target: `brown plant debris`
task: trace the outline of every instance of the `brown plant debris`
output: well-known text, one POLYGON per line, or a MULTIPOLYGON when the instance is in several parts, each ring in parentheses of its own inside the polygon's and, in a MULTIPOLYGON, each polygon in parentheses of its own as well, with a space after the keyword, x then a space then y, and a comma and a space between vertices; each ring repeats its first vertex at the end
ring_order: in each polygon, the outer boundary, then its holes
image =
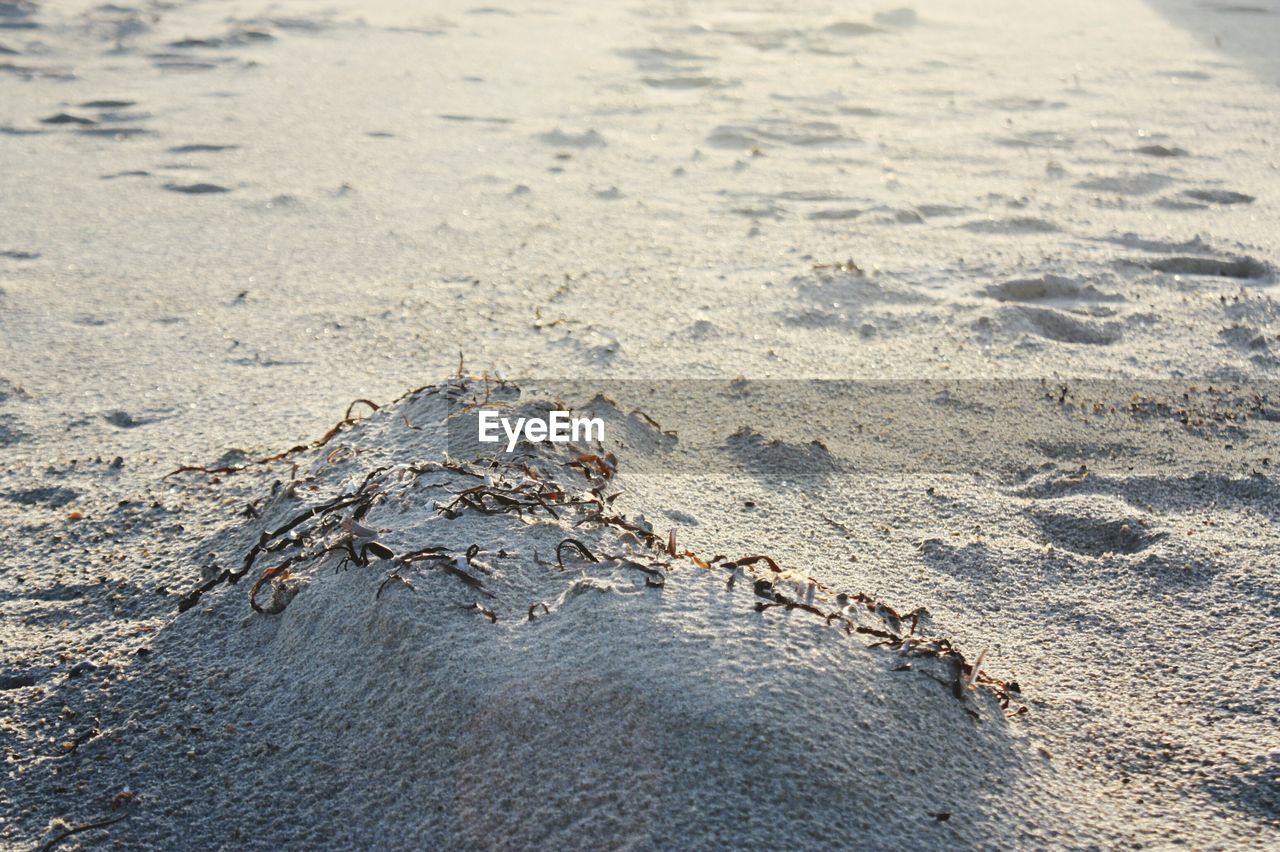
MULTIPOLYGON (((563 538, 557 546, 555 563, 533 560, 546 569, 564 571, 567 555, 586 572, 621 568, 644 574, 644 588, 663 589, 672 573, 685 565, 701 571, 728 571, 727 589, 732 590, 739 578, 751 584, 756 614, 782 613, 813 618, 848 635, 871 637, 871 647, 886 647, 904 656, 936 658, 948 662, 945 686, 961 701, 977 687, 991 691, 1006 710, 1019 694, 1018 683, 1000 680, 982 669, 982 656, 972 665, 947 638, 918 636, 923 608, 904 613, 866 593, 844 593, 783 567, 772 555, 754 554, 731 560, 720 554, 708 560, 678 545, 674 529, 664 538, 642 520, 631 520, 613 510, 617 460, 611 455, 576 453, 562 468, 577 474, 581 482, 557 482, 526 461, 491 458, 460 461, 447 458, 370 469, 354 487, 290 514, 284 522, 260 533, 238 568, 223 569, 181 598, 179 612, 189 609, 220 583, 234 584, 268 557, 273 564, 259 571, 248 595, 251 609, 266 616, 281 613, 297 590, 293 575, 332 554, 342 554, 337 571, 353 565, 364 569, 380 559, 393 567, 378 587, 375 599, 392 583, 416 592, 409 573, 427 567, 457 580, 471 592, 492 601, 497 598, 482 578, 493 571, 479 557, 485 552, 477 542, 461 553, 430 543, 398 554, 364 520, 374 506, 403 497, 407 488, 432 473, 446 473, 445 481, 427 481, 426 486, 444 488, 460 479, 476 483, 453 491, 435 506, 436 513, 446 521, 470 513, 513 516, 522 524, 556 523, 584 529, 613 530, 626 552, 615 554, 594 552, 580 538, 563 538), (258 599, 270 587, 272 598, 265 606, 258 599), (648 556, 635 559, 637 546, 648 556)), ((465 377, 411 392, 406 397, 438 394, 453 402, 478 389, 476 381, 465 377)), ((320 440, 264 459, 275 460, 306 449, 317 449, 353 422, 350 407, 345 418, 320 440)), ((274 504, 297 499, 298 482, 281 487, 278 482, 272 500, 258 512, 268 517, 274 504)), ((539 601, 527 607, 525 622, 554 614, 553 606, 539 601)), ((474 602, 462 606, 483 615, 491 624, 499 624, 498 608, 474 602)), ((893 671, 913 671, 909 662, 897 666, 893 671)), ((486 397, 494 387, 486 377, 483 388, 486 397)), ((379 407, 365 399, 355 401, 374 409, 379 407)), ((510 556, 505 550, 497 550, 498 559, 510 556)), ((1027 712, 1020 705, 1009 716, 1027 712)))

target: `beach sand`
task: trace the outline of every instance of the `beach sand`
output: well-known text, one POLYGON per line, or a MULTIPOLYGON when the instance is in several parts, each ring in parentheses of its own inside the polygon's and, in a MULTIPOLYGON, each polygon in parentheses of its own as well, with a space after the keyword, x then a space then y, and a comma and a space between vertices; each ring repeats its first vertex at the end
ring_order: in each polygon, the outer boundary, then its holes
POLYGON ((330 2, 9 3, 0 10, 0 846, 72 848, 577 847, 1273 847, 1280 842, 1278 450, 1280 115, 1280 3, 1102 2, 725 3, 330 2), (435 403, 445 397, 538 410, 562 398, 607 420, 601 445, 529 448, 518 467, 470 465, 473 409, 445 420, 435 403), (372 536, 405 561, 322 551, 366 496, 372 536), (500 494, 477 507, 450 503, 477 485, 500 494), (270 534, 301 516, 296 547, 270 534))

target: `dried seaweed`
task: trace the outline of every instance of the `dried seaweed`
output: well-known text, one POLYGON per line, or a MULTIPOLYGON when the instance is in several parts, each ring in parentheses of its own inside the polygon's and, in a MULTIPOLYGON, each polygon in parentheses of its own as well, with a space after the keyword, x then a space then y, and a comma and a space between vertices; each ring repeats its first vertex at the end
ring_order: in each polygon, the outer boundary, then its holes
POLYGON ((241 570, 225 569, 179 600, 178 611, 183 612, 195 605, 204 593, 223 583, 233 584, 250 571, 259 555, 298 547, 307 540, 307 536, 286 537, 300 526, 318 517, 323 518, 322 529, 326 531, 337 526, 337 521, 332 518, 332 513, 354 506, 353 518, 359 520, 372 505, 374 496, 369 490, 369 486, 376 476, 385 471, 386 467, 378 467, 368 473, 357 490, 352 494, 344 494, 303 511, 275 529, 261 533, 259 541, 247 552, 241 570))
POLYGON ((352 411, 357 404, 364 404, 376 412, 381 408, 368 399, 358 399, 350 403, 343 418, 326 432, 322 437, 307 444, 297 445, 287 450, 239 465, 230 465, 212 468, 207 466, 197 465, 182 466, 165 475, 165 479, 182 473, 193 472, 203 473, 208 475, 233 474, 254 466, 266 465, 282 460, 295 454, 325 446, 345 428, 355 423, 360 419, 352 416, 352 411))
POLYGON ((387 576, 379 586, 375 594, 375 600, 379 598, 386 587, 393 583, 398 583, 412 592, 416 592, 416 588, 410 581, 403 577, 398 573, 393 573, 387 576))
POLYGON ((463 569, 458 563, 469 564, 469 560, 464 556, 459 557, 441 549, 432 547, 406 554, 396 560, 397 564, 403 567, 420 562, 428 562, 432 563, 441 570, 457 578, 470 587, 491 598, 495 596, 484 589, 482 581, 463 569))
POLYGON ((497 623, 498 619, 497 614, 478 603, 474 602, 463 608, 467 609, 472 609, 476 610, 483 615, 492 623, 497 623))
POLYGON ((556 548, 557 562, 562 569, 565 567, 563 561, 563 551, 566 546, 570 546, 578 552, 579 554, 590 562, 595 563, 600 562, 583 543, 575 539, 570 538, 566 538, 559 543, 556 548))
MULTIPOLYGON (((756 613, 781 612, 819 619, 822 624, 874 640, 870 647, 885 647, 907 656, 936 658, 948 663, 950 676, 940 680, 961 701, 976 687, 992 691, 1006 710, 1020 691, 1018 684, 993 678, 982 668, 983 654, 972 664, 946 639, 917 636, 923 608, 904 613, 868 594, 838 592, 809 577, 799 582, 772 555, 754 554, 731 560, 720 554, 708 560, 687 549, 679 549, 674 528, 664 538, 643 522, 630 520, 612 510, 617 460, 612 455, 576 454, 562 466, 581 475, 583 482, 574 487, 549 479, 527 462, 491 459, 430 461, 396 468, 395 478, 383 480, 388 468, 378 467, 368 472, 357 487, 290 516, 284 523, 261 533, 238 569, 224 569, 180 600, 179 612, 193 607, 204 593, 222 583, 234 583, 251 571, 258 559, 271 555, 274 564, 260 573, 249 592, 249 603, 256 612, 268 615, 283 611, 282 595, 265 607, 256 600, 263 589, 290 577, 290 570, 335 552, 343 554, 338 569, 350 564, 366 568, 375 559, 391 561, 393 568, 378 587, 375 599, 393 582, 417 591, 406 575, 415 565, 433 568, 461 582, 471 592, 492 600, 496 597, 475 573, 489 570, 476 560, 481 546, 473 544, 461 555, 441 546, 426 546, 397 555, 360 521, 387 495, 388 488, 431 471, 448 471, 477 481, 436 505, 436 511, 447 520, 469 513, 513 516, 528 522, 550 519, 580 527, 611 528, 620 532, 619 538, 649 550, 650 560, 632 558, 634 550, 618 555, 594 552, 579 538, 564 538, 557 544, 555 563, 539 563, 564 571, 566 553, 601 568, 613 566, 642 573, 646 587, 662 589, 676 564, 683 562, 702 570, 728 569, 727 589, 732 591, 738 578, 751 583, 756 613), (793 583, 802 591, 799 598, 787 594, 793 583)), ((378 411, 375 403, 357 399, 334 429, 317 441, 261 460, 274 461, 305 449, 319 449, 352 422, 352 408, 359 403, 378 411)), ((436 394, 455 402, 463 399, 473 380, 463 379, 410 392, 407 396, 436 394)), ((528 606, 526 621, 553 613, 545 602, 528 606)), ((496 624, 498 611, 475 602, 465 605, 496 624)), ((484 396, 505 383, 492 384, 484 377, 484 396)), ((1007 715, 1011 717, 1027 711, 1022 705, 1007 715)), ((913 671, 908 662, 894 671, 913 671)), ((405 428, 416 428, 403 416, 405 428)))

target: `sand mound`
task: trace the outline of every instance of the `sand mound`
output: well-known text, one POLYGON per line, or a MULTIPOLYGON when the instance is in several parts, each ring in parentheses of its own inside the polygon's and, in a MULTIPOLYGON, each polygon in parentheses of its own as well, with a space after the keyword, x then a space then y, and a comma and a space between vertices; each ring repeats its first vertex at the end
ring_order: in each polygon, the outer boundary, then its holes
POLYGON ((168 804, 167 815, 141 809, 128 825, 134 839, 165 843, 173 825, 189 825, 212 845, 334 844, 523 847, 535 843, 569 847, 703 845, 877 845, 876 837, 906 838, 918 844, 979 843, 994 823, 1033 832, 1023 816, 1002 810, 1022 794, 1010 790, 999 809, 985 805, 981 791, 1023 785, 1034 770, 1005 717, 1019 708, 1015 689, 974 670, 944 639, 932 637, 926 613, 900 611, 867 596, 831 589, 764 555, 695 555, 619 508, 627 463, 623 448, 541 445, 490 464, 451 459, 445 444, 474 413, 466 403, 487 394, 516 410, 537 410, 514 390, 460 381, 415 392, 291 458, 297 465, 292 481, 276 481, 245 522, 201 548, 216 554, 204 585, 183 600, 184 613, 156 639, 148 676, 135 681, 124 699, 134 710, 113 737, 100 737, 85 748, 118 756, 123 741, 133 767, 168 804), (173 760, 169 736, 182 740, 191 764, 173 760))

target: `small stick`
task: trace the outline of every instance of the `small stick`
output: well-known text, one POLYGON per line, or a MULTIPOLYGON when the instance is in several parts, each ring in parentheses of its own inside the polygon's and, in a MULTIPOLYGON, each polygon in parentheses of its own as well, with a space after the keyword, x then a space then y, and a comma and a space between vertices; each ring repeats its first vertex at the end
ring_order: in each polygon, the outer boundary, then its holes
POLYGON ((972 667, 966 682, 966 686, 971 687, 975 684, 988 649, 983 648, 979 653, 972 667))
POLYGON ((78 833, 99 828, 104 828, 124 820, 128 815, 121 816, 96 822, 80 824, 66 830, 61 834, 56 836, 40 847, 39 852, 46 852, 53 849, 64 840, 78 833))

